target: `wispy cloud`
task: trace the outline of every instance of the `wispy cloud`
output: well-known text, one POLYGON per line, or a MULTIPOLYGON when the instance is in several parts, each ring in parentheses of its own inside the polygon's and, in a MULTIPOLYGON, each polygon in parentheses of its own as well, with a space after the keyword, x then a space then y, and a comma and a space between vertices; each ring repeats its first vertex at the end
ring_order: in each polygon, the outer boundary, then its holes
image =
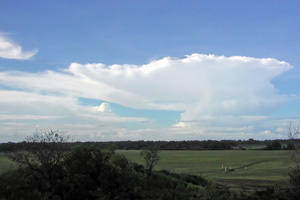
POLYGON ((60 116, 50 116, 34 115, 0 115, 0 120, 41 120, 56 119, 63 118, 60 116))
POLYGON ((27 60, 33 57, 38 51, 39 50, 27 51, 23 51, 21 46, 16 43, 12 40, 6 37, 2 34, 0 34, 0 58, 11 59, 23 60, 27 60))

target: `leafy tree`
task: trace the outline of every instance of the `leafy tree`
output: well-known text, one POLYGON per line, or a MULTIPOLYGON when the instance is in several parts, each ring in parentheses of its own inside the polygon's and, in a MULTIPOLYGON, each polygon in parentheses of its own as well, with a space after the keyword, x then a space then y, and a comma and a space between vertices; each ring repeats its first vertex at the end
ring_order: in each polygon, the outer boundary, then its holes
POLYGON ((68 140, 69 137, 62 132, 55 130, 43 131, 45 130, 39 130, 34 133, 33 136, 28 137, 24 145, 24 149, 12 151, 8 154, 9 158, 19 164, 19 167, 24 169, 23 171, 24 175, 28 176, 28 181, 32 180, 33 181, 35 180, 34 184, 37 185, 39 191, 41 191, 46 195, 48 199, 52 199, 52 194, 54 194, 56 189, 58 189, 58 182, 63 173, 62 167, 62 163, 65 156, 66 148, 67 147, 65 144, 68 140))
POLYGON ((280 142, 276 141, 273 142, 268 144, 267 143, 267 148, 265 149, 270 150, 281 150, 281 146, 280 142))
POLYGON ((69 137, 64 135, 64 133, 56 130, 52 130, 46 131, 41 130, 36 132, 31 136, 27 137, 26 141, 23 146, 25 146, 23 151, 18 151, 20 150, 13 151, 8 154, 9 158, 18 163, 22 167, 26 166, 33 170, 34 170, 38 167, 40 167, 46 171, 48 171, 60 162, 61 162, 65 155, 66 147, 67 146, 63 144, 68 141, 69 137))
POLYGON ((287 143, 286 151, 287 150, 295 150, 294 143, 290 141, 287 143))
MULTIPOLYGON (((80 145, 65 153, 63 157, 49 168, 45 167, 48 163, 41 163, 28 157, 29 161, 23 159, 26 155, 22 157, 21 167, 13 171, 8 172, 0 176, 0 199, 51 199, 70 199, 74 200, 78 199, 99 199, 103 200, 114 199, 125 199, 141 199, 139 195, 141 193, 139 185, 141 182, 140 174, 136 173, 125 156, 116 154, 110 151, 105 151, 100 149, 95 146, 80 145)), ((23 153, 18 151, 17 156, 23 153)), ((30 154, 34 156, 37 154, 30 154)))
POLYGON ((209 184, 205 191, 203 200, 232 200, 236 199, 236 196, 235 198, 234 193, 230 192, 228 188, 224 186, 222 186, 215 184, 211 183, 213 184, 209 184))
POLYGON ((64 163, 66 174, 64 188, 65 198, 74 200, 79 199, 121 199, 119 200, 128 199, 139 199, 139 195, 138 190, 135 189, 137 184, 140 182, 137 174, 129 164, 128 160, 122 155, 115 154, 110 151, 104 151, 95 146, 86 146, 82 145, 74 148, 67 156, 64 163))
POLYGON ((26 170, 22 168, 20 170, 20 168, 16 170, 11 170, 5 173, 1 174, 0 179, 0 199, 7 200, 14 200, 27 199, 36 200, 43 199, 41 194, 37 189, 36 185, 37 186, 35 181, 33 181, 32 175, 26 170))
POLYGON ((140 152, 141 157, 145 160, 145 167, 147 171, 147 176, 150 177, 152 173, 152 170, 156 164, 157 164, 160 159, 159 152, 159 147, 158 145, 154 145, 150 147, 149 148, 148 150, 144 150, 140 152))

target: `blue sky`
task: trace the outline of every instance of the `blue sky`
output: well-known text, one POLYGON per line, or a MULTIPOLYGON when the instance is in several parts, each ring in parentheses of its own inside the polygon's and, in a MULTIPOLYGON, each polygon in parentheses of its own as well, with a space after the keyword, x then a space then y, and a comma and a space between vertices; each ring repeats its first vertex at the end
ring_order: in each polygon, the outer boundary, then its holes
POLYGON ((74 140, 88 141, 129 140, 192 140, 215 139, 262 139, 287 138, 287 128, 290 123, 298 125, 300 116, 299 86, 300 82, 300 36, 300 2, 296 1, 145 1, 8 1, 0 1, 0 142, 21 141, 37 129, 57 129, 68 132, 74 140))

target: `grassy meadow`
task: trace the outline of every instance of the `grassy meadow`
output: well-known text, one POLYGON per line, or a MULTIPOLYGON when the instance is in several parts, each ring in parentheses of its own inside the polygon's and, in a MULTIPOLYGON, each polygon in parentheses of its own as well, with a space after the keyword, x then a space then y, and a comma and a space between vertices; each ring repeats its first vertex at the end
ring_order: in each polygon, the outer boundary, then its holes
MULTIPOLYGON (((160 151, 160 160, 153 170, 167 170, 171 172, 181 173, 196 174, 201 176, 209 180, 227 185, 232 189, 251 191, 256 189, 279 185, 280 187, 284 187, 288 186, 289 178, 288 174, 294 164, 291 159, 288 151, 272 151, 252 150, 240 151, 242 150, 227 151, 221 150, 223 151, 160 151), (229 171, 230 167, 234 171, 229 171), (225 166, 227 170, 225 173, 225 166)), ((125 155, 131 161, 143 164, 144 162, 140 156, 140 151, 136 150, 121 150, 117 152, 125 155)), ((2 153, 0 153, 0 174, 7 170, 12 166, 12 162, 2 153)))
MULTIPOLYGON (((197 174, 215 182, 226 184, 233 189, 239 189, 252 190, 266 187, 279 185, 281 187, 287 186, 289 179, 288 174, 294 163, 290 160, 290 155, 288 151, 258 151, 254 150, 250 151, 241 151, 237 150, 235 151, 161 151, 160 155, 161 157, 160 161, 155 168, 155 170, 161 170, 165 169, 172 172, 181 173, 197 174), (231 168, 234 171, 227 171, 231 168), (226 166, 227 172, 224 171, 226 166)), ((117 151, 123 154, 130 160, 138 163, 143 164, 143 160, 139 156, 140 151, 131 150, 133 151, 125 150, 127 151, 117 151)))

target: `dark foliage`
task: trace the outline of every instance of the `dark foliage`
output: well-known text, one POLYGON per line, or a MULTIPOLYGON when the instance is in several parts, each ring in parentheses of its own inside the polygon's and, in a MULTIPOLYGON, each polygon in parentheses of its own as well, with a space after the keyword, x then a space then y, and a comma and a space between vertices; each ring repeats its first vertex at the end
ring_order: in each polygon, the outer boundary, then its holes
POLYGON ((286 150, 296 150, 295 146, 293 142, 289 141, 287 144, 286 150))
POLYGON ((33 169, 28 165, 6 173, 0 176, 0 199, 70 199, 74 200, 79 199, 189 199, 192 197, 191 188, 187 185, 193 185, 204 186, 206 183, 205 179, 197 176, 185 175, 180 175, 163 172, 154 172, 151 177, 147 176, 147 171, 143 166, 131 163, 122 155, 117 154, 111 151, 105 151, 95 146, 83 146, 81 145, 74 148, 66 154, 62 161, 56 163, 52 170, 50 179, 42 173, 44 169, 42 165, 38 165, 33 169))
MULTIPOLYGON (((295 149, 294 143, 300 142, 300 139, 278 140, 266 140, 262 141, 250 139, 248 140, 227 140, 215 141, 217 140, 193 141, 129 141, 107 142, 82 142, 68 143, 64 143, 65 148, 69 149, 73 146, 82 145, 86 145, 88 146, 93 145, 98 147, 102 149, 107 149, 111 151, 118 150, 146 150, 155 145, 159 146, 159 150, 230 150, 234 149, 246 150, 243 146, 260 145, 265 145, 271 148, 274 148, 278 150, 290 150, 295 149), (278 149, 279 145, 278 144, 284 145, 282 144, 288 145, 278 149), (275 142, 277 146, 273 146, 275 142)), ((0 143, 0 152, 5 152, 25 150, 28 145, 32 143, 26 142, 12 143, 0 143)))
POLYGON ((159 146, 157 145, 155 145, 150 147, 148 148, 150 149, 141 151, 140 155, 145 161, 145 167, 147 172, 147 176, 150 177, 152 174, 153 167, 157 164, 160 159, 159 152, 159 146))
POLYGON ((293 198, 291 199, 296 199, 300 197, 300 169, 295 169, 289 174, 290 177, 291 191, 291 195, 293 198))
POLYGON ((268 143, 266 149, 267 150, 281 150, 281 146, 280 142, 276 141, 275 141, 271 143, 268 143))

